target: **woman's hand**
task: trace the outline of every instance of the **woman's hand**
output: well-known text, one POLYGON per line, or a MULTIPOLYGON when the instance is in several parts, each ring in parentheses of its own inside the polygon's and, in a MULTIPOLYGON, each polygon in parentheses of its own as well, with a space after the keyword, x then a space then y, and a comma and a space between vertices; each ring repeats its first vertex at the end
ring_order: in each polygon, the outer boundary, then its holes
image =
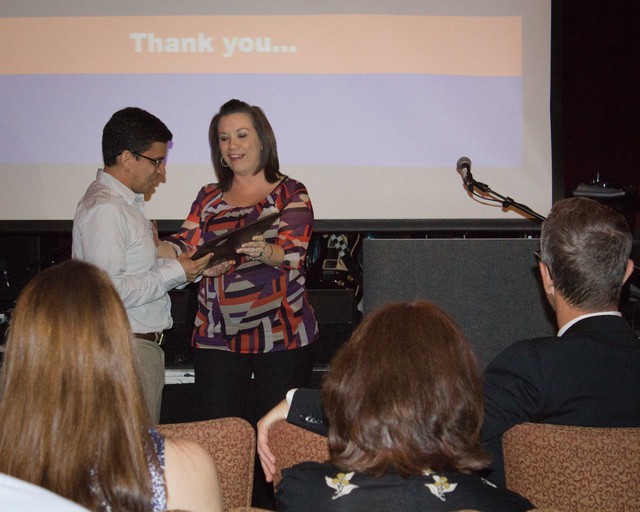
POLYGON ((274 244, 271 244, 265 241, 263 235, 258 235, 253 237, 251 242, 244 243, 236 252, 239 254, 244 254, 251 260, 266 263, 270 260, 274 252, 274 244))
POLYGON ((286 419, 289 409, 288 401, 284 399, 272 409, 262 418, 257 422, 257 450, 263 470, 265 474, 265 478, 267 482, 272 482, 277 470, 275 457, 268 445, 268 433, 270 428, 276 421, 286 419))
POLYGON ((207 268, 203 271, 202 275, 206 277, 216 277, 223 274, 227 272, 232 268, 235 263, 235 260, 229 260, 207 268))

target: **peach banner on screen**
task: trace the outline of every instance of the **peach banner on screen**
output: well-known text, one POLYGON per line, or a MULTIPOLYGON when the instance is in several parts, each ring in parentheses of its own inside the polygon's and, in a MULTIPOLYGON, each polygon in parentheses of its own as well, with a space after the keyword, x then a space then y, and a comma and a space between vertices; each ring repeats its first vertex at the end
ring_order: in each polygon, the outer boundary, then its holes
POLYGON ((0 74, 70 74, 195 73, 218 74, 387 74, 391 73, 480 76, 520 76, 522 72, 521 17, 347 15, 279 16, 178 16, 8 18, 0 19, 0 74))

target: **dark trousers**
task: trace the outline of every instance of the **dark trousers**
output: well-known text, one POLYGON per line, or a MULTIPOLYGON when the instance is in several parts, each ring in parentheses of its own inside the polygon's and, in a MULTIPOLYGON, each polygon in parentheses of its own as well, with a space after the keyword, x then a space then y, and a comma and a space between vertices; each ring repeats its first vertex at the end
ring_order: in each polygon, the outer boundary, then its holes
POLYGON ((194 355, 195 385, 195 397, 199 411, 198 415, 202 420, 226 417, 243 417, 255 426, 259 419, 284 398, 288 389, 308 386, 316 357, 316 343, 298 349, 256 354, 241 354, 212 349, 196 349, 194 355))
MULTIPOLYGON (((242 417, 255 426, 258 420, 285 397, 288 390, 292 388, 308 387, 316 358, 317 342, 305 347, 291 350, 257 354, 241 354, 212 349, 198 349, 194 350, 195 393, 196 405, 199 419, 210 419, 226 417, 242 417)), ((253 506, 270 509, 274 507, 272 486, 266 482, 257 456, 254 474, 253 506)))

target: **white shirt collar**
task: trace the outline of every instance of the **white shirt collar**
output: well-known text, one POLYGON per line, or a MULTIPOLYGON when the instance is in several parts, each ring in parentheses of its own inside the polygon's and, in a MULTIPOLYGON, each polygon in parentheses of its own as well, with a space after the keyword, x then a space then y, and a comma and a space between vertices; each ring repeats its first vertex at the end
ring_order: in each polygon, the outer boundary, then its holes
POLYGON ((606 311, 604 312, 600 312, 585 314, 575 318, 567 323, 558 331, 557 336, 559 337, 563 335, 568 329, 576 323, 582 320, 590 317, 599 316, 617 316, 621 317, 623 315, 618 311, 606 311))
POLYGON ((133 191, 128 187, 110 174, 105 171, 102 168, 98 170, 97 177, 97 181, 104 184, 121 195, 128 204, 141 203, 144 205, 144 194, 139 194, 133 191))

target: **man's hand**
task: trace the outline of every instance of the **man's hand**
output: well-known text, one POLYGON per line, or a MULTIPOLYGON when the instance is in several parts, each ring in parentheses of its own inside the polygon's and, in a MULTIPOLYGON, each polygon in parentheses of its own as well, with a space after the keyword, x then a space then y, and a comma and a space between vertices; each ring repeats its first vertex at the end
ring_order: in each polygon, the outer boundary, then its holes
POLYGON ((272 482, 276 472, 275 458, 268 445, 268 434, 269 430, 274 423, 281 419, 286 419, 289 410, 289 406, 286 399, 283 400, 272 409, 262 418, 257 422, 257 449, 260 460, 267 482, 272 482))
POLYGON ((156 245, 157 250, 157 254, 159 258, 172 259, 177 259, 177 254, 173 247, 169 242, 165 241, 159 241, 156 245))
POLYGON ((196 249, 182 253, 177 258, 184 270, 186 275, 187 281, 192 282, 203 273, 208 266, 210 260, 213 256, 213 253, 209 253, 202 257, 196 260, 191 260, 191 256, 195 253, 196 249))

